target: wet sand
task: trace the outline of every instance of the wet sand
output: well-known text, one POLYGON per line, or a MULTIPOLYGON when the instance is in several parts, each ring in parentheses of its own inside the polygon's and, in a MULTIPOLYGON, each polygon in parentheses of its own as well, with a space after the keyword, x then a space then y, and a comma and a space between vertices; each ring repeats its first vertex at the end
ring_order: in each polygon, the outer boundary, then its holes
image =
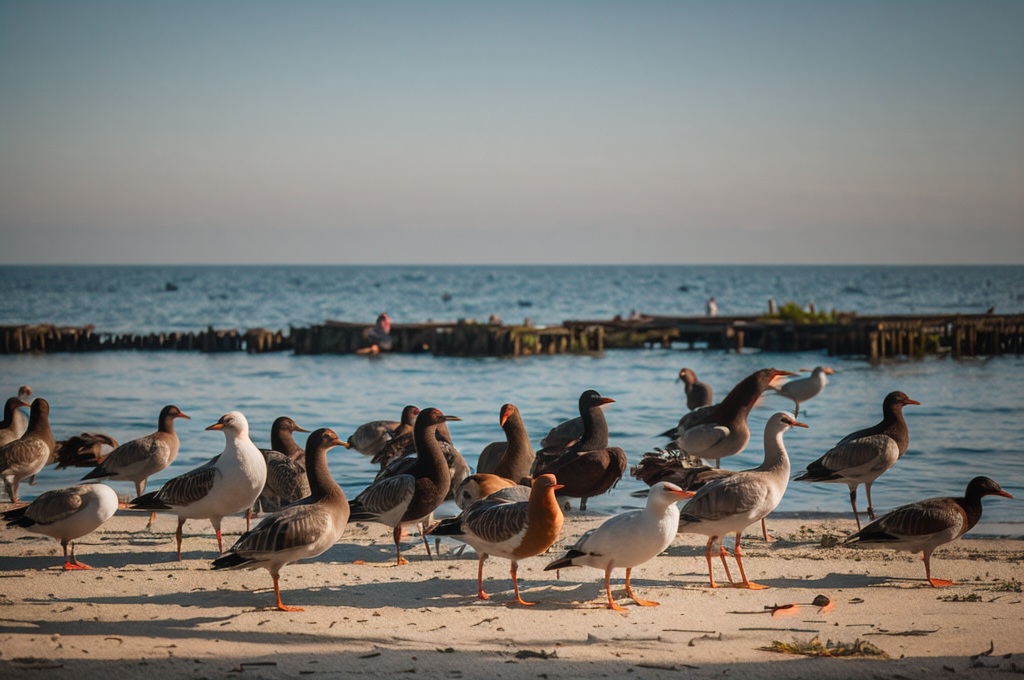
MULTIPOLYGON (((485 568, 487 602, 476 599, 476 558, 470 549, 456 557, 458 543, 442 543, 440 559, 429 560, 416 536, 407 541, 409 565, 397 568, 387 527, 353 524, 340 543, 312 562, 285 567, 281 581, 283 601, 306 611, 289 613, 273 610, 272 582, 266 571, 210 571, 217 545, 209 522, 188 522, 181 564, 174 559, 174 517, 160 515, 154 531, 144 531, 144 513, 121 513, 77 545, 77 556, 94 570, 63 572, 59 543, 21 530, 0 530, 0 675, 5 678, 234 678, 329 676, 472 678, 677 677, 842 678, 1008 677, 1006 671, 1024 672, 1024 594, 1017 592, 1024 577, 1024 540, 967 538, 940 549, 932 559, 934 576, 956 580, 962 585, 936 590, 926 584, 920 559, 903 553, 823 547, 823 535, 842 537, 854 529, 852 520, 770 520, 768 525, 779 541, 768 546, 753 531, 743 542, 748 577, 771 587, 763 592, 708 587, 702 536, 679 536, 666 553, 632 572, 638 596, 661 602, 659 607, 638 607, 625 597, 620 570, 612 583, 625 614, 607 610, 602 573, 591 569, 563 570, 560 579, 542 569, 554 554, 525 560, 519 570, 524 598, 539 603, 528 608, 514 604, 507 560, 489 559, 485 568), (891 658, 808 658, 760 650, 774 642, 807 641, 817 636, 822 643, 868 641, 891 658), (762 612, 766 605, 811 602, 818 594, 828 596, 837 606, 830 614, 805 605, 793 617, 777 618, 762 612)), ((569 515, 559 549, 602 520, 597 515, 569 515)), ((228 518, 225 531, 238 534, 245 520, 228 518)), ((725 582, 720 562, 715 560, 716 580, 725 582)))

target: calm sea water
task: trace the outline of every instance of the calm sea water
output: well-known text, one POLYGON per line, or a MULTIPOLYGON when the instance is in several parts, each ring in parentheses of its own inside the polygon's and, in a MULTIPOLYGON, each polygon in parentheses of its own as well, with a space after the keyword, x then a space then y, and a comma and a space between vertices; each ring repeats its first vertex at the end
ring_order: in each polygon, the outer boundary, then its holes
MULTIPOLYGON (((43 356, 0 356, 0 393, 26 383, 51 403, 53 428, 58 438, 94 429, 124 441, 152 431, 161 406, 174 402, 193 418, 178 424, 183 448, 174 466, 152 479, 150 488, 220 452, 224 436, 203 430, 226 411, 238 409, 248 416, 257 445, 268 445, 270 422, 279 415, 290 415, 305 428, 332 427, 344 438, 363 421, 396 417, 406 403, 435 407, 464 419, 451 427, 456 443, 472 465, 484 445, 503 438, 497 415, 503 402, 518 404, 535 445, 551 426, 576 414, 577 395, 591 387, 617 400, 606 409, 613 444, 623 447, 633 463, 660 441, 655 435, 674 424, 685 408, 683 389, 674 379, 681 366, 689 366, 721 396, 748 373, 767 365, 792 370, 826 363, 838 371, 824 392, 806 405, 800 416, 811 428, 791 431, 786 439, 795 472, 820 455, 846 433, 878 422, 883 395, 898 388, 923 404, 905 408, 912 441, 907 455, 874 485, 873 498, 879 510, 929 496, 959 494, 973 475, 990 475, 1017 497, 1024 497, 1024 358, 977 360, 928 359, 871 364, 816 354, 731 353, 658 349, 607 352, 602 356, 551 356, 514 359, 461 359, 414 355, 366 357, 126 352, 43 356)), ((708 295, 716 295, 722 314, 758 312, 769 297, 861 312, 1012 311, 1024 310, 1024 268, 752 267, 410 267, 236 268, 190 267, 1 267, 0 323, 95 324, 99 331, 138 331, 263 326, 276 329, 334 319, 371 321, 378 311, 388 310, 396 321, 485 317, 496 312, 509 321, 529 316, 539 323, 627 314, 632 308, 655 314, 700 313, 708 295)), ((791 483, 779 512, 848 512, 846 486, 791 483)), ((372 479, 374 467, 358 453, 335 449, 331 459, 332 472, 351 496, 372 479)), ((761 461, 763 425, 772 412, 792 405, 771 395, 749 417, 754 436, 746 452, 726 461, 727 468, 753 467, 761 461)), ((594 512, 612 512, 643 503, 628 495, 642 485, 627 477, 612 492, 589 503, 594 512)), ((1024 518, 1021 501, 986 499, 985 522, 1021 522, 1024 518)), ((83 472, 47 469, 36 487, 21 487, 25 497, 75 481, 83 472)), ((132 493, 131 483, 113 483, 124 496, 132 493)))

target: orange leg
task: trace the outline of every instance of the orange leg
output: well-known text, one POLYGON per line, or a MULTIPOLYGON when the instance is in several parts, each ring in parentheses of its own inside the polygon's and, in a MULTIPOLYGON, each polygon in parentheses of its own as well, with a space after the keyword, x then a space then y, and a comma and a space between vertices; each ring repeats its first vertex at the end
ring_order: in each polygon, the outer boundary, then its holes
POLYGON ((146 527, 147 529, 151 529, 154 526, 156 518, 156 511, 152 512, 148 523, 146 527))
POLYGON ((277 609, 281 611, 292 612, 300 612, 305 610, 301 607, 293 607, 284 605, 281 600, 279 585, 279 577, 274 574, 273 578, 277 609))
POLYGON ((250 531, 251 527, 251 521, 253 514, 251 508, 247 508, 245 516, 246 522, 246 532, 250 531))
POLYGON ((223 550, 222 537, 221 531, 218 527, 216 530, 216 538, 217 536, 219 554, 223 554, 223 550))
POLYGON ((183 535, 182 530, 185 519, 179 518, 176 533, 177 552, 178 562, 182 561, 182 543, 183 535))
POLYGON ((930 575, 930 553, 925 552, 923 558, 926 571, 926 578, 933 587, 946 587, 956 585, 956 582, 948 580, 932 578, 930 575))
POLYGON ((480 553, 478 561, 478 598, 484 600, 490 600, 489 596, 483 591, 483 567, 488 555, 483 553, 480 553))
POLYGON ((724 546, 720 544, 720 548, 719 552, 722 563, 728 580, 731 585, 733 582, 726 558, 728 554, 724 546))
POLYGON ((659 602, 643 600, 636 596, 631 587, 630 579, 631 575, 631 568, 626 568, 626 580, 625 582, 627 595, 635 601, 639 606, 658 606, 659 602))
POLYGON ((74 554, 74 546, 72 542, 71 547, 71 551, 70 562, 68 559, 68 543, 61 542, 64 549, 64 555, 65 559, 64 570, 85 570, 93 568, 83 563, 78 562, 74 554))
POLYGON ((403 558, 401 552, 400 542, 402 531, 402 525, 398 524, 394 529, 393 535, 397 553, 397 565, 403 565, 408 564, 408 561, 403 558))
POLYGON ((608 608, 617 611, 626 611, 626 609, 615 602, 612 595, 610 583, 610 579, 612 571, 612 567, 610 566, 605 569, 605 583, 608 600, 608 608))
POLYGON ((717 588, 714 579, 713 574, 712 559, 711 555, 715 538, 710 536, 706 546, 706 558, 708 566, 710 583, 710 588, 717 588))
POLYGON ((749 581, 745 575, 744 569, 742 563, 741 536, 741 532, 736 532, 736 538, 735 555, 742 579, 741 583, 735 585, 736 587, 754 590, 768 589, 768 586, 759 584, 749 581))
POLYGON ((767 531, 765 518, 761 518, 761 524, 762 532, 765 542, 772 543, 777 540, 770 536, 767 531))
POLYGON ((514 587, 516 599, 520 604, 530 606, 535 605, 536 603, 524 601, 520 595, 518 584, 517 575, 518 565, 516 561, 511 561, 511 568, 510 572, 514 587))

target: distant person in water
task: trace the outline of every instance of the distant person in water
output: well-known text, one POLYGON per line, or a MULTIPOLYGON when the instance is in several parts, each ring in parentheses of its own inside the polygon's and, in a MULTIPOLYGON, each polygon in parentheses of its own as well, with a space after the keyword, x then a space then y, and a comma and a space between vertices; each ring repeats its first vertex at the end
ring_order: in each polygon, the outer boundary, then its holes
POLYGON ((706 312, 707 316, 712 317, 717 316, 718 312, 718 306, 714 297, 712 296, 708 301, 706 307, 706 312))
POLYGON ((383 351, 384 352, 390 351, 393 347, 393 339, 390 333, 391 329, 391 321, 386 311, 378 316, 374 327, 368 331, 366 337, 370 345, 357 351, 356 353, 376 355, 383 351))

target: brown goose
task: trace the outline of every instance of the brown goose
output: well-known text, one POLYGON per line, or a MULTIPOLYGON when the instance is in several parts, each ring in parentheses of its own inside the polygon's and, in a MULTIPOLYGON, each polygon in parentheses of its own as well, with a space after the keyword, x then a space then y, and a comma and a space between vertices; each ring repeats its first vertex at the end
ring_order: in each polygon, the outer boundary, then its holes
POLYGON ((516 600, 523 605, 533 605, 520 597, 517 579, 518 560, 544 553, 558 538, 565 519, 554 493, 561 488, 553 475, 545 474, 535 480, 527 502, 509 502, 491 498, 477 501, 455 518, 444 520, 430 530, 434 536, 450 536, 468 544, 478 552, 478 595, 480 599, 489 599, 482 587, 484 563, 490 555, 511 560, 510 574, 514 585, 516 600))
POLYGON ((465 509, 471 503, 486 497, 499 490, 523 483, 530 483, 529 473, 535 456, 518 408, 511 404, 504 404, 500 411, 499 423, 506 434, 507 442, 495 442, 485 447, 480 456, 477 467, 478 472, 465 478, 455 489, 454 500, 460 508, 465 509))
POLYGON ((288 417, 279 417, 273 422, 271 430, 271 450, 261 450, 267 464, 267 482, 258 500, 261 510, 275 510, 309 495, 311 491, 307 481, 305 451, 294 441, 293 432, 309 432, 297 425, 294 420, 288 417))
POLYGON ((930 556, 936 548, 957 539, 976 525, 982 516, 982 498, 988 495, 994 495, 1013 498, 1010 494, 1002 490, 998 484, 988 477, 980 476, 969 481, 964 497, 943 497, 924 500, 899 507, 881 517, 846 539, 843 545, 877 548, 887 548, 915 553, 922 552, 926 573, 926 578, 933 587, 956 585, 953 581, 932 578, 930 574, 930 556))
POLYGON ((621 448, 608 446, 608 427, 601 408, 604 404, 614 403, 613 399, 602 397, 596 390, 587 390, 579 398, 579 408, 584 428, 583 436, 573 445, 564 451, 543 451, 538 453, 530 473, 535 479, 543 474, 554 474, 562 488, 558 495, 581 498, 580 511, 586 510, 586 498, 602 494, 614 486, 626 471, 628 464, 626 456, 621 448))
POLYGON ((369 422, 359 426, 348 438, 348 442, 351 448, 362 454, 376 458, 378 454, 394 437, 407 433, 411 434, 419 409, 412 405, 408 405, 403 409, 400 422, 379 420, 369 422))
POLYGON ((519 409, 514 404, 505 404, 500 409, 499 423, 506 435, 506 442, 494 442, 486 446, 480 454, 477 465, 477 472, 495 475, 518 482, 529 475, 535 455, 519 409))
POLYGON ((326 457, 327 451, 335 446, 349 446, 348 442, 342 442, 331 429, 319 429, 308 438, 305 456, 308 463, 307 483, 312 492, 305 498, 264 519, 253 529, 243 534, 227 553, 213 561, 213 569, 267 569, 273 578, 277 609, 284 611, 303 611, 302 607, 290 607, 283 604, 280 597, 279 576, 282 567, 296 561, 315 557, 329 550, 343 534, 350 514, 349 504, 342 490, 330 475, 326 457))
POLYGON ((704 406, 688 413, 681 418, 677 429, 666 431, 665 435, 675 438, 679 450, 695 457, 716 461, 716 467, 720 467, 720 459, 743 451, 750 439, 750 432, 747 423, 747 416, 763 392, 771 387, 778 378, 797 374, 772 368, 766 368, 755 372, 737 384, 721 403, 711 406, 704 406))
MULTIPOLYGON (((132 481, 136 487, 136 499, 144 494, 148 477, 165 469, 173 463, 177 456, 180 444, 175 428, 175 420, 179 418, 191 419, 175 405, 165 405, 158 416, 158 428, 156 432, 130 441, 112 451, 98 466, 83 477, 83 481, 93 479, 109 479, 117 481, 132 481)), ((156 513, 152 512, 147 527, 151 527, 155 521, 156 513)))
POLYGON ((22 480, 38 473, 46 465, 54 451, 56 444, 48 421, 49 405, 45 399, 37 398, 32 403, 28 427, 24 435, 20 438, 0 447, 0 475, 3 479, 5 488, 12 502, 18 503, 18 486, 22 480))
POLYGON ((694 371, 689 368, 684 368, 680 370, 678 380, 684 383, 684 387, 687 398, 687 408, 691 411, 703 406, 708 406, 713 404, 713 392, 711 387, 703 382, 699 381, 694 371))
POLYGON ((21 413, 20 409, 29 407, 28 403, 23 401, 17 397, 11 397, 5 403, 3 416, 3 420, 0 424, 0 446, 7 444, 20 438, 25 430, 19 428, 16 419, 17 415, 21 413))
POLYGON ((868 513, 871 520, 875 519, 871 498, 871 486, 875 480, 894 465, 905 453, 909 445, 909 432, 902 412, 904 405, 920 405, 917 401, 910 399, 904 392, 894 391, 887 395, 883 403, 883 420, 875 426, 852 433, 840 441, 837 445, 807 467, 806 471, 794 478, 795 481, 835 483, 846 483, 850 490, 850 500, 859 530, 861 526, 856 505, 856 490, 858 485, 864 484, 868 501, 868 513))
POLYGON ((119 446, 116 440, 109 436, 101 433, 82 432, 81 434, 57 443, 57 448, 55 453, 57 469, 63 469, 72 467, 93 468, 103 463, 110 453, 119 446))
MULTIPOLYGON (((376 456, 372 462, 380 462, 381 468, 375 478, 375 482, 385 478, 408 473, 416 464, 415 460, 417 449, 414 433, 398 435, 376 456)), ((447 463, 451 478, 448 495, 445 500, 453 500, 455 489, 471 474, 468 463, 454 445, 447 424, 443 422, 436 429, 434 436, 440 447, 447 463)))
POLYGON ((461 420, 453 416, 447 416, 435 408, 428 408, 420 412, 415 422, 414 435, 417 454, 407 472, 377 479, 352 501, 349 521, 369 521, 381 523, 393 528, 398 564, 408 564, 401 554, 400 543, 402 524, 418 522, 429 515, 443 502, 449 491, 452 477, 440 443, 437 438, 437 430, 448 421, 461 420))

